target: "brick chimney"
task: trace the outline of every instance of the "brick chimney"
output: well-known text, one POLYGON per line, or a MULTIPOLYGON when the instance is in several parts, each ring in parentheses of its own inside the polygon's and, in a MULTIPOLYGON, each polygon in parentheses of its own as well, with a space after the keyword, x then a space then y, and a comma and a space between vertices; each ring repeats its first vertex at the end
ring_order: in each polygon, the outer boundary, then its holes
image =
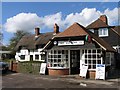
POLYGON ((41 33, 40 32, 39 33, 40 29, 41 28, 37 27, 35 29, 35 36, 37 36, 41 33))
POLYGON ((107 16, 105 15, 101 15, 99 19, 106 23, 108 26, 108 23, 107 16))
POLYGON ((59 33, 59 27, 55 22, 54 27, 54 32, 55 34, 59 33))

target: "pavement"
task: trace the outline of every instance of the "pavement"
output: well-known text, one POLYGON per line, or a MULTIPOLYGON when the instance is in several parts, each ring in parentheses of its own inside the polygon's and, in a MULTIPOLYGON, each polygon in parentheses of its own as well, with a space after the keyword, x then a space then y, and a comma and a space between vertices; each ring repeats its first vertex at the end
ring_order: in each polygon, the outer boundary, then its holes
POLYGON ((25 88, 29 87, 29 88, 34 87, 41 88, 39 87, 45 88, 43 87, 53 88, 57 88, 55 87, 62 88, 69 88, 67 87, 72 88, 116 88, 120 90, 120 78, 115 78, 115 75, 114 78, 110 78, 105 80, 98 80, 90 79, 80 78, 80 76, 78 75, 67 75, 57 76, 41 75, 33 75, 29 74, 17 73, 11 73, 9 74, 3 75, 2 80, 3 81, 2 86, 4 88, 8 87, 11 88, 9 87, 15 88, 13 87, 18 88, 25 87, 25 88))

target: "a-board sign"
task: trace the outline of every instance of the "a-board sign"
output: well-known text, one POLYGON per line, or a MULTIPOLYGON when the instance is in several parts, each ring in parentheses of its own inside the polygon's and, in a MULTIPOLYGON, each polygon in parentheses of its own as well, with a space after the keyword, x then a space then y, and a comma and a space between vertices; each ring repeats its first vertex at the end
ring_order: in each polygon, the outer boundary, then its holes
POLYGON ((88 68, 88 65, 83 64, 80 70, 80 76, 82 77, 86 77, 87 72, 88 68))
POLYGON ((96 79, 101 79, 105 80, 105 65, 103 64, 97 64, 96 67, 96 79))
POLYGON ((40 72, 40 74, 45 74, 46 68, 46 63, 41 63, 40 72))

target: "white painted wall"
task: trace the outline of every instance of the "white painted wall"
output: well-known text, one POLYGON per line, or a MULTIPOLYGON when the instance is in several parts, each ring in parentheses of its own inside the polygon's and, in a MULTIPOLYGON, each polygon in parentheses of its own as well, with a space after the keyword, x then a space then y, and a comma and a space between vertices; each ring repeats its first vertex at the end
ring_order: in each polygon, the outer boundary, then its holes
POLYGON ((46 60, 41 60, 41 54, 45 54, 45 52, 41 52, 42 50, 43 49, 39 49, 35 51, 31 51, 30 49, 30 51, 26 49, 22 49, 22 50, 19 51, 21 52, 16 52, 16 53, 15 57, 16 61, 24 62, 25 61, 30 61, 30 55, 33 55, 33 61, 44 61, 46 60), (20 57, 21 55, 25 55, 25 59, 23 60, 22 61, 20 57), (37 60, 35 59, 35 55, 39 55, 39 59, 37 60))

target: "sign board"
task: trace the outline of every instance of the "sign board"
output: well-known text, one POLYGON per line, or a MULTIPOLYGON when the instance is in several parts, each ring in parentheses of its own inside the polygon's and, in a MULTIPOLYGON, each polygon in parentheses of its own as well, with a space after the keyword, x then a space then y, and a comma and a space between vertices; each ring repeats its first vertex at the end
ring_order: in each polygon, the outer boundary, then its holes
POLYGON ((78 41, 58 41, 58 46, 69 45, 84 45, 84 41, 82 40, 78 41))
POLYGON ((40 74, 45 74, 46 68, 46 63, 41 63, 40 72, 40 74))
POLYGON ((103 64, 97 64, 96 67, 96 79, 103 79, 104 81, 105 77, 105 65, 103 64))
POLYGON ((80 76, 85 77, 86 77, 87 72, 88 68, 88 65, 83 64, 80 70, 80 76))

